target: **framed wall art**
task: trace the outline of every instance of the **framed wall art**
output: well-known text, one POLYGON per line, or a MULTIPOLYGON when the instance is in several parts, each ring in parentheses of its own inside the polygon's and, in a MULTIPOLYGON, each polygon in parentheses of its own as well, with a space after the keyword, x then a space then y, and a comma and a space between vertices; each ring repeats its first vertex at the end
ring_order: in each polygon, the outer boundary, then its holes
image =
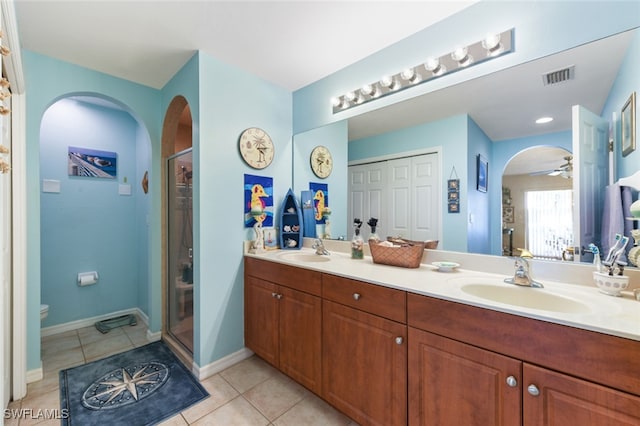
POLYGON ((447 199, 448 203, 448 213, 460 213, 459 204, 459 194, 460 188, 459 183, 459 179, 449 179, 447 182, 447 191, 448 195, 447 199))
POLYGON ((68 176, 75 176, 103 178, 115 179, 117 175, 117 153, 86 148, 68 146, 68 176))
POLYGON ((623 107, 621 113, 621 148, 622 156, 626 156, 636 149, 636 115, 635 110, 636 96, 636 92, 633 92, 623 107))
POLYGON ((477 157, 477 190, 481 192, 487 192, 488 186, 488 161, 482 155, 478 154, 477 157))
POLYGON ((514 223, 514 207, 510 206, 503 206, 503 222, 506 223, 514 223))

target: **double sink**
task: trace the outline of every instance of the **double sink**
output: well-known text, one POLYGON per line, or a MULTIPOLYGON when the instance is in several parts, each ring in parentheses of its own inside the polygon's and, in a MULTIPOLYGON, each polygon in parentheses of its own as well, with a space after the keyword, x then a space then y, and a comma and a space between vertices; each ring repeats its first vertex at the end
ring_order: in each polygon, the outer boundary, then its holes
MULTIPOLYGON (((485 301, 514 307, 566 314, 590 314, 600 310, 607 301, 599 294, 593 294, 599 300, 585 300, 583 294, 573 295, 569 290, 553 288, 536 288, 522 287, 502 282, 501 278, 474 277, 472 276, 458 277, 453 273, 451 278, 445 279, 450 286, 452 291, 468 300, 485 301)), ((280 253, 277 257, 288 262, 307 264, 316 264, 340 261, 349 257, 342 253, 334 253, 330 255, 318 255, 311 251, 307 252, 297 251, 280 253)), ((606 308, 615 310, 615 303, 606 308)))

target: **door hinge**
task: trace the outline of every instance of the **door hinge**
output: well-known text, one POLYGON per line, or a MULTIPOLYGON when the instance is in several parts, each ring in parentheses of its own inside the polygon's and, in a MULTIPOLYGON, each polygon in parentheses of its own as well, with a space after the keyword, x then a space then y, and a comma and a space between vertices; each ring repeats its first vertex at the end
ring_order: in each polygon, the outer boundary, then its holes
POLYGON ((610 139, 608 144, 608 148, 609 152, 613 152, 614 148, 614 143, 613 139, 610 139))

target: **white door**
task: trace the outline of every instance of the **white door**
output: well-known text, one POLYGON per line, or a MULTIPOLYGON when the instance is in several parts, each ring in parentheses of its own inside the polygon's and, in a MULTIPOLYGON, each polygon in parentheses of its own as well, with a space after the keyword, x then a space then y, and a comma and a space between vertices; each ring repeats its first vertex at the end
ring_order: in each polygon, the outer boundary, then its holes
MULTIPOLYGON (((12 350, 12 340, 11 325, 12 311, 11 307, 12 293, 12 243, 11 234, 12 225, 11 214, 12 208, 11 199, 11 173, 0 174, 0 261, 0 279, 1 283, 0 306, 2 351, 0 357, 2 368, 2 390, 0 395, 4 409, 7 405, 11 395, 11 380, 12 364, 11 360, 12 350)), ((0 143, 11 149, 10 119, 4 117, 2 120, 0 143)), ((4 102, 7 107, 11 108, 9 99, 4 102)), ((9 155, 8 162, 11 163, 9 155)))
POLYGON ((434 240, 439 239, 438 235, 440 226, 440 181, 439 160, 437 154, 430 154, 412 157, 412 214, 411 239, 419 241, 434 240))
POLYGON ((411 158, 402 158, 388 161, 388 192, 389 196, 388 213, 388 235, 391 236, 412 239, 412 229, 414 221, 412 217, 414 213, 413 205, 412 172, 412 165, 411 158))
MULTIPOLYGON (((393 159, 349 167, 349 195, 348 210, 349 220, 360 217, 365 223, 371 217, 379 218, 377 234, 384 239, 388 236, 398 236, 419 241, 440 239, 439 232, 441 225, 441 211, 439 153, 431 153, 422 155, 393 159)), ((362 234, 366 240, 369 234, 369 227, 364 224, 362 234)))
POLYGON ((602 209, 604 200, 604 194, 602 190, 607 184, 608 164, 608 122, 601 117, 576 104, 572 109, 572 145, 574 161, 573 182, 574 204, 573 220, 574 224, 574 246, 576 247, 574 261, 580 261, 582 256, 582 248, 600 241, 602 209))
POLYGON ((361 229, 361 234, 366 241, 370 233, 370 229, 365 223, 372 217, 379 219, 378 233, 380 236, 386 222, 386 200, 385 196, 386 176, 386 162, 378 162, 364 165, 353 166, 349 167, 349 191, 348 214, 348 223, 351 224, 354 218, 360 218, 365 224, 361 229))

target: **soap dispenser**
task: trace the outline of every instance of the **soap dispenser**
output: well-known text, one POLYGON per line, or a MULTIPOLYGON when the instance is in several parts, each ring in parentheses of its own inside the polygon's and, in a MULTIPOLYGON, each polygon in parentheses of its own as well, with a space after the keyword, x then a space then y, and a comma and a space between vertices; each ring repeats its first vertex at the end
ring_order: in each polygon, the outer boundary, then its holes
POLYGON ((378 220, 379 219, 371 217, 367 223, 370 227, 371 231, 370 235, 368 239, 369 243, 373 242, 376 243, 380 242, 380 239, 376 232, 376 229, 378 220))
POLYGON ((351 259, 363 259, 364 255, 364 251, 363 248, 364 244, 364 240, 360 234, 360 228, 362 225, 362 221, 357 218, 354 221, 354 235, 352 239, 351 246, 351 259))

